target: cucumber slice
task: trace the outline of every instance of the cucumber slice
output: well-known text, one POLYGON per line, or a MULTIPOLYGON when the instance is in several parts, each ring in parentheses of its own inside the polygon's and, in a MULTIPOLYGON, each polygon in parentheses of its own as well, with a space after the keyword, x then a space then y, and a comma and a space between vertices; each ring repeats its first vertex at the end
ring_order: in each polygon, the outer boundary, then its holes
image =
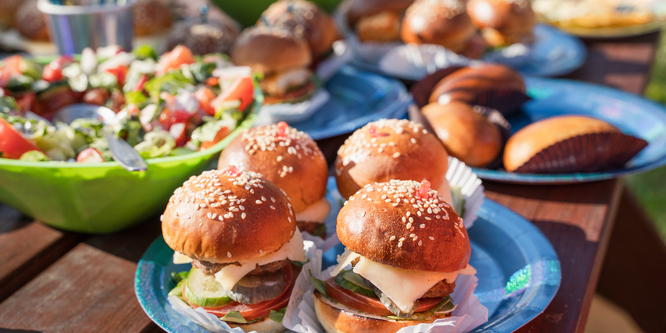
POLYGON ((207 276, 200 270, 196 268, 192 268, 187 279, 184 289, 184 296, 193 304, 203 307, 214 307, 224 305, 229 303, 233 300, 227 295, 227 291, 217 282, 213 276, 207 276))
POLYGON ((334 280, 338 285, 355 293, 374 298, 378 298, 374 291, 361 287, 347 280, 343 277, 342 273, 339 273, 334 279, 334 280))
POLYGON ((358 274, 350 270, 346 271, 342 271, 342 277, 346 280, 356 285, 365 289, 372 290, 373 290, 373 286, 370 284, 358 274))

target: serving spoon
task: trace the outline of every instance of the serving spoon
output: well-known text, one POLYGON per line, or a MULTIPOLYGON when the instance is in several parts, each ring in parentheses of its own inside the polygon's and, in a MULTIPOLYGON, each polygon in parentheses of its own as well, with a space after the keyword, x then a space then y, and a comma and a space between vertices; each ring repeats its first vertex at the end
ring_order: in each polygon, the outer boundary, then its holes
MULTIPOLYGON (((143 171, 147 170, 147 164, 135 149, 123 139, 118 137, 110 132, 106 126, 102 131, 103 136, 107 140, 113 159, 128 171, 143 171)), ((105 125, 110 125, 115 121, 116 113, 107 107, 91 104, 73 104, 62 108, 54 115, 54 121, 59 121, 68 124, 79 118, 96 119, 100 121, 105 125)))

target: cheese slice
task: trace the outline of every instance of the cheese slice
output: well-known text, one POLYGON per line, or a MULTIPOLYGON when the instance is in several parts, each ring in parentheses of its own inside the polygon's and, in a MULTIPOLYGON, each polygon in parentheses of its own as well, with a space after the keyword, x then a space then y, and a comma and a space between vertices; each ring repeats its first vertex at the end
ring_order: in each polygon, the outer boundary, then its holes
POLYGON ((323 223, 329 213, 331 208, 330 204, 326 198, 322 198, 321 200, 309 206, 304 210, 300 212, 295 213, 296 219, 298 221, 314 222, 318 222, 323 223))
POLYGON ((288 259, 294 261, 306 261, 302 235, 298 229, 296 229, 294 235, 289 242, 283 245, 279 250, 256 259, 248 260, 239 262, 241 266, 235 265, 229 265, 224 267, 215 274, 215 279, 221 284, 224 289, 231 290, 238 281, 258 266, 264 265, 273 262, 288 259))
POLYGON ((193 259, 181 253, 176 251, 173 256, 173 263, 176 264, 181 264, 192 263, 193 259))
POLYGON ((337 260, 338 264, 331 272, 331 276, 335 276, 339 274, 344 268, 350 265, 352 261, 360 256, 359 254, 351 251, 347 248, 345 248, 344 252, 340 255, 337 256, 337 260))

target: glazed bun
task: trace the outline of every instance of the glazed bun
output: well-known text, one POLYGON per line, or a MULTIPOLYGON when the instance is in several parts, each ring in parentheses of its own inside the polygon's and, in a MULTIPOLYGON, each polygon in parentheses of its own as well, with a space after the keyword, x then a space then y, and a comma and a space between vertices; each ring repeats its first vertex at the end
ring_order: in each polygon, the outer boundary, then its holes
POLYGON ((422 113, 428 120, 437 135, 443 143, 448 153, 471 167, 482 167, 494 161, 499 155, 503 145, 501 132, 498 127, 481 114, 474 111, 473 107, 463 102, 454 101, 447 104, 431 103, 422 108, 422 113))
POLYGON ((337 27, 332 17, 313 3, 305 0, 282 0, 272 4, 262 13, 262 17, 257 23, 258 26, 275 26, 287 29, 299 37, 304 38, 307 42, 310 48, 313 59, 317 59, 323 56, 331 50, 332 45, 335 40, 339 39, 339 35, 337 27))
POLYGON ((350 5, 349 9, 347 11, 347 23, 352 27, 356 25, 360 19, 367 17, 376 15, 383 12, 391 12, 401 17, 405 11, 415 0, 353 0, 350 5))
POLYGON ((188 47, 195 55, 204 55, 214 53, 218 53, 229 54, 239 33, 237 23, 230 19, 226 19, 224 15, 221 20, 216 19, 210 20, 206 23, 181 22, 172 29, 167 40, 167 49, 172 49, 178 45, 183 45, 188 47))
POLYGON ((173 23, 173 20, 171 12, 168 6, 161 0, 137 0, 132 8, 134 17, 134 28, 136 36, 143 36, 159 34, 168 31, 171 27, 173 23))
POLYGON ((339 191, 343 197, 348 198, 363 186, 377 182, 386 182, 392 179, 397 179, 421 181, 425 178, 432 183, 434 188, 438 188, 442 183, 446 181, 445 176, 448 165, 447 159, 448 155, 445 149, 436 137, 424 129, 422 125, 407 120, 383 119, 368 124, 353 133, 340 148, 335 163, 335 176, 339 191))
POLYGON ((333 333, 341 332, 352 333, 375 333, 396 332, 404 327, 416 325, 423 323, 431 323, 438 319, 449 317, 451 314, 437 316, 433 316, 430 320, 417 321, 419 320, 399 321, 388 319, 388 318, 354 310, 339 303, 332 301, 328 298, 323 296, 318 292, 314 293, 314 301, 315 311, 320 322, 326 333, 333 333))
POLYGON ((480 94, 493 90, 499 89, 504 90, 513 90, 525 93, 525 85, 520 75, 512 69, 504 65, 488 63, 472 66, 460 69, 447 76, 437 83, 433 89, 429 99, 430 103, 440 103, 445 104, 451 101, 459 101, 470 104, 474 104, 480 94))
POLYGON ((21 35, 33 41, 49 41, 50 39, 46 21, 43 14, 39 11, 36 0, 28 0, 23 2, 17 10, 15 15, 14 22, 16 28, 21 35))
POLYGON ((481 30, 482 35, 486 41, 490 46, 497 47, 509 45, 515 43, 523 43, 528 44, 534 41, 533 29, 536 23, 536 18, 529 0, 469 0, 467 7, 467 11, 474 25, 481 30))
POLYGON ((287 196, 276 186, 255 172, 244 172, 212 170, 192 177, 176 190, 170 199, 162 218, 162 231, 166 244, 176 251, 194 259, 216 263, 230 263, 257 258, 277 250, 290 240, 296 230, 295 217, 287 196))
POLYGON ((238 136, 225 148, 219 159, 218 168, 224 171, 230 165, 234 165, 241 170, 247 170, 257 172, 283 190, 287 194, 296 213, 300 212, 324 197, 328 175, 327 163, 323 154, 315 142, 305 133, 290 127, 281 132, 279 126, 274 124, 248 129, 238 136))
POLYGON ((541 173, 579 172, 590 172, 622 166, 648 144, 645 140, 621 133, 618 129, 604 121, 586 116, 566 115, 547 118, 530 124, 516 132, 508 141, 505 147, 504 158, 504 165, 507 171, 514 172, 541 173))
POLYGON ((467 266, 471 250, 469 239, 463 221, 435 190, 429 189, 427 184, 411 181, 391 180, 390 182, 369 184, 350 197, 338 214, 336 230, 340 242, 351 251, 376 262, 404 269, 437 272, 453 272, 461 270, 467 266))
POLYGON ((470 19, 465 10, 465 2, 462 0, 416 0, 408 9, 402 22, 401 35, 402 39, 405 43, 422 44, 433 44, 440 45, 456 53, 461 53, 465 51, 468 46, 468 42, 476 35, 476 31, 470 19))
POLYGON ((297 68, 308 67, 312 60, 310 50, 305 40, 284 29, 276 27, 253 27, 247 29, 240 34, 235 43, 231 52, 231 59, 233 63, 239 66, 250 66, 254 72, 261 72, 266 75, 283 70, 297 68))

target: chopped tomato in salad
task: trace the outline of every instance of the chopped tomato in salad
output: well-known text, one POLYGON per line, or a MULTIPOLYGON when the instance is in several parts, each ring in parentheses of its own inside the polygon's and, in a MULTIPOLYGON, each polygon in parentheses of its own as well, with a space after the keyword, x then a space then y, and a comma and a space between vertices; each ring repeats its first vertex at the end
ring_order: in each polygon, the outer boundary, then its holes
POLYGON ((68 56, 59 56, 43 66, 19 55, 0 60, 0 118, 3 122, 3 131, 12 134, 3 136, 0 158, 19 158, 27 151, 40 151, 45 155, 43 159, 83 162, 98 162, 112 160, 107 144, 102 135, 102 127, 106 126, 129 143, 146 159, 208 149, 228 136, 244 118, 250 105, 254 100, 254 81, 248 68, 234 66, 219 55, 213 56, 222 61, 206 62, 194 55, 187 47, 179 46, 159 57, 148 47, 142 47, 130 53, 108 47, 96 50, 84 49, 80 61, 68 56), (117 116, 104 124, 95 119, 79 119, 68 125, 48 123, 62 107, 77 103, 85 103, 105 106, 115 111, 117 116), (31 113, 46 118, 40 120, 31 113))

